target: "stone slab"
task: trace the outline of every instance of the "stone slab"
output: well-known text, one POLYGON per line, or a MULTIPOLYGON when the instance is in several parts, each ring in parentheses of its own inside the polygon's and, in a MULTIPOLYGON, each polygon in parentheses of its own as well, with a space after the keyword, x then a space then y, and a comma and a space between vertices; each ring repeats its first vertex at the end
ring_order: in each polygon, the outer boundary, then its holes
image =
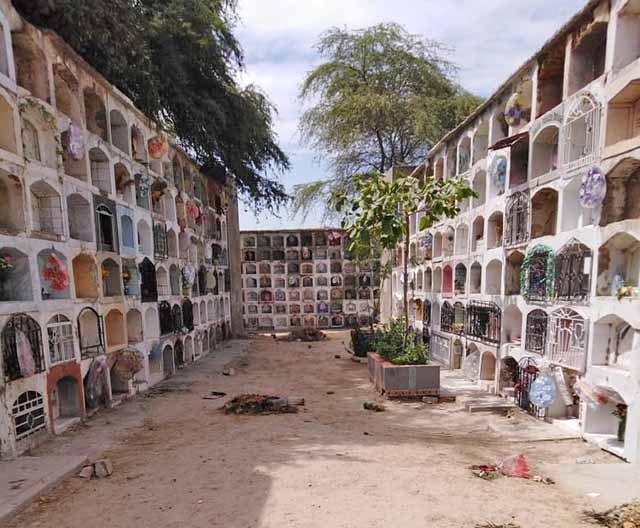
POLYGON ((9 461, 0 461, 0 523, 7 521, 32 501, 48 491, 69 475, 78 473, 88 460, 85 456, 25 456, 9 461))
POLYGON ((584 498, 594 510, 605 510, 626 503, 640 499, 640 466, 632 464, 614 462, 610 464, 543 464, 540 470, 545 476, 549 476, 555 481, 557 486, 570 491, 584 498))

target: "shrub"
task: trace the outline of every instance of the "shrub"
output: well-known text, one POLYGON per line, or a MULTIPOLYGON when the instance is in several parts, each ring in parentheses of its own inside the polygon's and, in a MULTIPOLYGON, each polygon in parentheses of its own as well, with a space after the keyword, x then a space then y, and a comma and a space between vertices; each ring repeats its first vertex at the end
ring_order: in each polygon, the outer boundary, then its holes
POLYGON ((363 331, 360 327, 356 327, 351 332, 351 344, 353 352, 356 357, 366 357, 368 352, 373 349, 374 343, 375 335, 367 331, 363 331))
MULTIPOLYGON (((428 349, 426 345, 416 343, 414 339, 411 339, 407 344, 402 354, 390 359, 390 362, 396 365, 416 365, 427 364, 429 360, 428 353, 428 349)), ((414 337, 411 334, 410 337, 414 337)))
POLYGON ((384 358, 390 360, 402 353, 403 337, 403 322, 400 318, 399 320, 392 320, 389 325, 377 333, 375 340, 375 351, 384 358))
POLYGON ((404 324, 402 319, 398 319, 393 321, 381 331, 376 334, 374 347, 377 353, 390 362, 397 365, 414 365, 425 364, 429 362, 428 351, 428 346, 417 343, 417 337, 414 331, 410 331, 407 336, 406 345, 403 349, 403 340, 404 324))

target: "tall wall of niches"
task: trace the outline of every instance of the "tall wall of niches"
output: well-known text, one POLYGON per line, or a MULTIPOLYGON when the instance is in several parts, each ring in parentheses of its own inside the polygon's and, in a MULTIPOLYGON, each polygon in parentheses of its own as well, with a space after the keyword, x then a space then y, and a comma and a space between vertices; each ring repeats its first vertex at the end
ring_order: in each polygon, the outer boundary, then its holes
POLYGON ((243 308, 245 326, 248 331, 283 330, 299 327, 327 329, 349 327, 368 324, 375 315, 379 293, 378 260, 373 258, 365 260, 351 258, 342 231, 335 229, 260 231, 241 231, 242 259, 243 308))

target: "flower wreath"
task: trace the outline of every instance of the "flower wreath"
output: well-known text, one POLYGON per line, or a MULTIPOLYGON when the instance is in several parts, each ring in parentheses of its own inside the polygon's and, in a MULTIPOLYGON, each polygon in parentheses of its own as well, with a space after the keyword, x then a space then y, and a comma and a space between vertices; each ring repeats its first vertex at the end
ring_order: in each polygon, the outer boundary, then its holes
POLYGON ((54 254, 50 254, 47 259, 42 269, 42 276, 48 283, 50 288, 56 291, 62 291, 66 289, 69 283, 69 275, 62 261, 56 256, 54 254))

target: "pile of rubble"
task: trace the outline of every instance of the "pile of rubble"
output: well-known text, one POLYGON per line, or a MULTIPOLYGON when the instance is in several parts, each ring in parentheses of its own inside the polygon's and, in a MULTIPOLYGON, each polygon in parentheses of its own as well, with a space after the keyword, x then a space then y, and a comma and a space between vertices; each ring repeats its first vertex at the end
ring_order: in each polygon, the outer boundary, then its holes
POLYGON ((247 415, 260 415, 271 414, 294 413, 298 412, 297 406, 304 405, 304 398, 284 398, 276 396, 272 396, 256 394, 242 394, 235 397, 224 405, 222 408, 226 414, 247 415))
POLYGON ((640 528, 640 502, 633 502, 635 503, 626 504, 601 512, 589 511, 585 513, 586 517, 594 524, 608 528, 640 528))
POLYGON ((318 330, 314 328, 296 328, 287 335, 279 339, 281 340, 291 342, 297 341, 306 342, 313 342, 325 340, 326 336, 323 332, 318 330))
POLYGON ((101 459, 92 463, 85 465, 79 473, 78 477, 85 479, 98 478, 105 478, 109 476, 113 473, 113 465, 109 459, 101 459))

